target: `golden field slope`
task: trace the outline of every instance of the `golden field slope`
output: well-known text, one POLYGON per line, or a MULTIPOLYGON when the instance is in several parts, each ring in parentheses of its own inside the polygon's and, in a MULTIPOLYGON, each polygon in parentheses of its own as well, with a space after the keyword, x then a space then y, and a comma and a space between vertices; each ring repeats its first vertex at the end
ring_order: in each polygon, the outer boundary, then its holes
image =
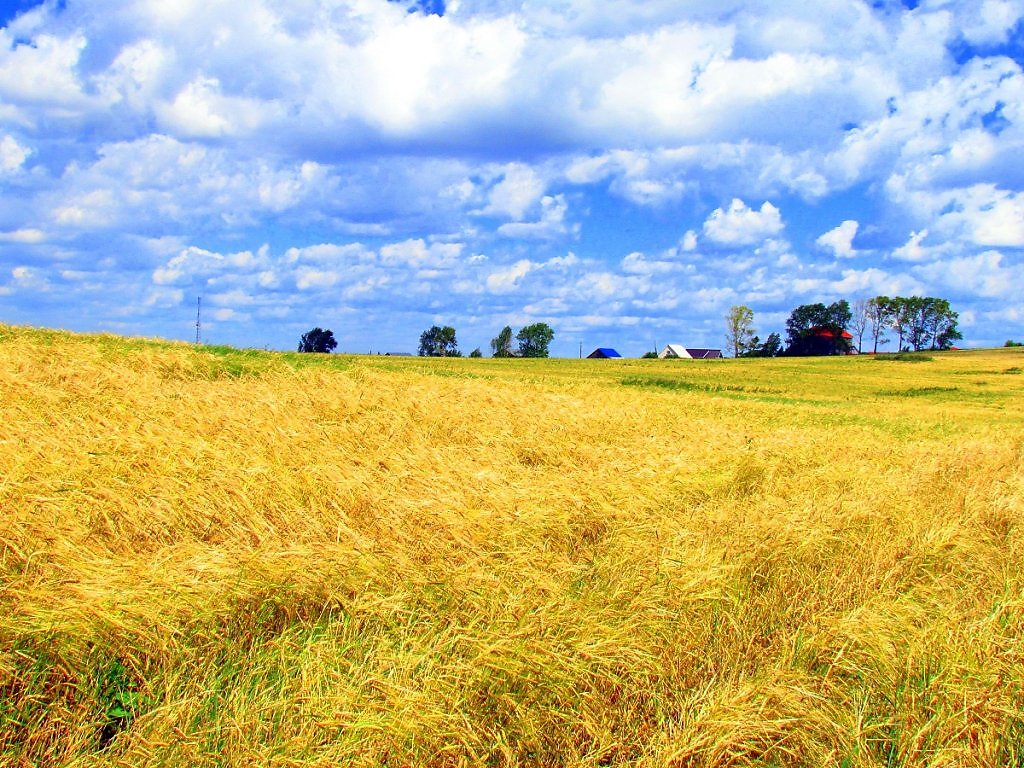
POLYGON ((427 766, 1024 765, 1024 373, 1024 352, 1008 349, 915 357, 718 361, 438 360, 272 354, 0 327, 0 765, 81 766, 427 766))

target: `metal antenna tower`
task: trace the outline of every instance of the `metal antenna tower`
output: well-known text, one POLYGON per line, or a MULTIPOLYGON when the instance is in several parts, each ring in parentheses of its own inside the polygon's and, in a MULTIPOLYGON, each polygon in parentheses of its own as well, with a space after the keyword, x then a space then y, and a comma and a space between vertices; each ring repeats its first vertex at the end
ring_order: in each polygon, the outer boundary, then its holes
POLYGON ((197 346, 201 343, 201 295, 197 299, 197 313, 195 326, 196 330, 196 335, 195 342, 197 346))

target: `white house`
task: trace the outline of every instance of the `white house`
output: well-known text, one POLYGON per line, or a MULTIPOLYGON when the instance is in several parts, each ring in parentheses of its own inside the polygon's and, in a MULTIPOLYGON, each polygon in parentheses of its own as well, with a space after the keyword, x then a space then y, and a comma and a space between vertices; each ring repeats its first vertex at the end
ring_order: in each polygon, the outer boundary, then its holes
POLYGON ((669 358, 682 358, 689 359, 692 357, 684 346, 676 344, 669 344, 659 353, 658 357, 662 359, 669 358))

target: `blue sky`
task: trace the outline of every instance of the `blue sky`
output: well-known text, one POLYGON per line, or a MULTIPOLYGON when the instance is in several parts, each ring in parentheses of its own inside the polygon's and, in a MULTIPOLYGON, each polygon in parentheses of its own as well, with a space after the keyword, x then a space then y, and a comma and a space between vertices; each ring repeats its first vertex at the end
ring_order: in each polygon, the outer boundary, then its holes
POLYGON ((887 294, 944 296, 960 313, 965 346, 990 346, 1024 334, 1024 0, 802 1, 644 0, 637 2, 459 0, 398 3, 381 0, 69 0, 0 3, 0 322, 189 340, 194 338, 196 298, 202 295, 205 342, 291 350, 311 326, 331 327, 344 351, 414 351, 421 331, 433 324, 455 325, 463 352, 487 345, 503 326, 547 322, 556 330, 553 354, 571 356, 604 345, 636 357, 656 344, 723 347, 724 317, 732 304, 748 304, 761 334, 782 330, 790 310, 800 304, 887 294))

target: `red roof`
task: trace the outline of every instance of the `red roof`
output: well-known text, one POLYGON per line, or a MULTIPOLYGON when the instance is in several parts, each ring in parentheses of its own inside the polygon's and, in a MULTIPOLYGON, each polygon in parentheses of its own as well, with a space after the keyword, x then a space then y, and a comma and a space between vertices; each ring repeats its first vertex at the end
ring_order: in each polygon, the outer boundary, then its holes
MULTIPOLYGON (((827 329, 822 328, 814 331, 815 336, 822 338, 834 338, 834 333, 827 329)), ((845 330, 843 330, 841 334, 842 339, 852 340, 854 336, 845 330)))

